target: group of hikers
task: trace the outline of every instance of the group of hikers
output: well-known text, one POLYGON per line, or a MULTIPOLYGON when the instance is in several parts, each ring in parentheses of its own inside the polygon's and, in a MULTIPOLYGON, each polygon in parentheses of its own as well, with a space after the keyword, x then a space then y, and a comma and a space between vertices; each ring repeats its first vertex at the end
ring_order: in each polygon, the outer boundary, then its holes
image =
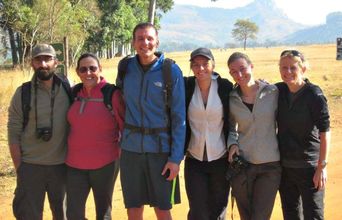
POLYGON ((90 189, 93 193, 97 219, 112 219, 112 199, 114 186, 119 172, 124 202, 129 220, 143 220, 144 205, 153 206, 157 220, 171 220, 171 207, 180 202, 179 170, 181 161, 185 158, 184 169, 185 188, 189 203, 188 214, 180 219, 197 220, 226 220, 228 199, 230 192, 235 199, 241 220, 270 220, 276 195, 279 190, 284 220, 303 220, 324 219, 324 190, 327 179, 327 164, 330 141, 330 125, 327 101, 320 88, 309 81, 304 75, 307 69, 307 62, 302 53, 296 50, 283 50, 279 60, 279 70, 282 82, 272 84, 253 78, 253 61, 245 54, 238 52, 231 54, 227 61, 227 67, 235 84, 220 76, 215 70, 215 59, 209 48, 198 48, 190 54, 190 68, 195 76, 183 77, 181 69, 174 61, 157 52, 159 42, 157 29, 151 23, 140 23, 134 28, 132 44, 137 55, 122 59, 119 64, 116 85, 108 83, 102 75, 102 68, 99 60, 93 53, 83 53, 78 60, 76 70, 81 82, 71 88, 67 81, 56 76, 57 59, 55 50, 48 44, 38 44, 33 48, 31 64, 34 74, 31 81, 25 83, 17 89, 10 103, 8 118, 8 138, 10 153, 18 176, 13 203, 13 214, 19 220, 39 220, 43 218, 44 199, 46 193, 54 220, 86 220, 85 206, 90 189))

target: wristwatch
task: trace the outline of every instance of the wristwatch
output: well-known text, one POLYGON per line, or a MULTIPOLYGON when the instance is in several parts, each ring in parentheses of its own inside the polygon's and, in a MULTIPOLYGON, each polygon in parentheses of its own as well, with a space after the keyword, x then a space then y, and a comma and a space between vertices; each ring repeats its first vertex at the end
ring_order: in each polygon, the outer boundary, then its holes
POLYGON ((323 168, 325 168, 327 164, 327 161, 325 160, 323 160, 319 162, 319 165, 323 168))

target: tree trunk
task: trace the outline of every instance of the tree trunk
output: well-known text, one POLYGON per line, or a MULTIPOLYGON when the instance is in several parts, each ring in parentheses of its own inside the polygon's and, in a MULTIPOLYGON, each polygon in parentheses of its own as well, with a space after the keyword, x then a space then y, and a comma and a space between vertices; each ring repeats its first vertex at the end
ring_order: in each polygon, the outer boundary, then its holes
POLYGON ((122 43, 121 42, 118 46, 118 56, 125 56, 124 53, 124 47, 122 43))
POLYGON ((246 50, 246 46, 247 38, 245 38, 244 41, 244 50, 246 50))
POLYGON ((116 54, 115 41, 114 39, 111 43, 112 53, 112 57, 110 58, 114 58, 116 54))
MULTIPOLYGON (((17 44, 17 49, 19 56, 18 58, 22 58, 23 56, 23 43, 22 38, 18 32, 16 35, 17 40, 16 38, 17 44)), ((19 60, 20 64, 22 63, 22 59, 19 60)))
MULTIPOLYGON (((24 45, 22 46, 23 50, 21 58, 20 56, 21 62, 21 68, 24 72, 24 76, 25 74, 25 59, 26 53, 28 49, 27 45, 25 41, 23 41, 24 45)), ((30 72, 31 68, 28 73, 29 76, 30 72)))
POLYGON ((156 5, 156 0, 150 0, 149 9, 148 21, 152 24, 154 24, 154 20, 156 5))
POLYGON ((15 67, 19 64, 19 60, 17 51, 18 51, 17 47, 15 43, 15 35, 12 29, 13 28, 8 27, 8 30, 10 42, 11 49, 12 61, 13 67, 15 67))

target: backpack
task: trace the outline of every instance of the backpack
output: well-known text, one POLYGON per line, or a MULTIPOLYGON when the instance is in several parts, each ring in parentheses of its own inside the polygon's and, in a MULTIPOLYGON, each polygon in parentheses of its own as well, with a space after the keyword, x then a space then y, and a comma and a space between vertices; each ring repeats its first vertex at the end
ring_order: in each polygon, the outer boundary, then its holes
MULTIPOLYGON (((168 129, 167 129, 170 135, 170 142, 171 140, 171 105, 172 83, 172 66, 175 62, 175 61, 169 58, 165 58, 163 61, 162 67, 162 71, 165 87, 165 108, 169 119, 168 122, 168 129)), ((128 63, 130 59, 134 59, 134 57, 129 55, 119 61, 118 68, 118 72, 116 80, 116 86, 119 87, 123 92, 124 82, 124 78, 127 71, 128 63)), ((157 128, 156 132, 160 131, 164 130, 162 129, 158 130, 157 128)))
MULTIPOLYGON (((113 116, 114 114, 112 103, 112 98, 114 91, 119 87, 117 87, 113 84, 106 83, 105 86, 102 87, 101 90, 103 96, 103 100, 99 100, 103 102, 105 106, 110 112, 113 116)), ((83 88, 83 83, 79 83, 72 87, 71 96, 73 97, 73 101, 80 101, 81 99, 81 98, 77 96, 78 92, 83 88)), ((98 100, 93 99, 96 101, 98 100)), ((91 99, 90 100, 91 102, 91 99)))
MULTIPOLYGON (((165 101, 166 109, 170 108, 171 104, 172 84, 172 79, 171 75, 172 70, 172 66, 175 62, 175 61, 169 58, 165 58, 162 65, 162 72, 165 84, 165 93, 166 91, 165 97, 165 101)), ((118 74, 116 80, 116 86, 123 90, 124 85, 123 84, 125 75, 127 71, 128 61, 135 58, 129 55, 119 61, 118 68, 118 74)))
MULTIPOLYGON (((23 125, 22 129, 24 130, 28 123, 29 117, 29 113, 31 109, 31 87, 32 82, 30 81, 23 83, 21 87, 22 87, 21 94, 22 107, 23 117, 23 125)), ((70 86, 69 82, 66 80, 60 79, 59 77, 55 76, 54 75, 54 79, 57 83, 59 82, 61 83, 68 96, 70 104, 72 103, 71 89, 70 86)))

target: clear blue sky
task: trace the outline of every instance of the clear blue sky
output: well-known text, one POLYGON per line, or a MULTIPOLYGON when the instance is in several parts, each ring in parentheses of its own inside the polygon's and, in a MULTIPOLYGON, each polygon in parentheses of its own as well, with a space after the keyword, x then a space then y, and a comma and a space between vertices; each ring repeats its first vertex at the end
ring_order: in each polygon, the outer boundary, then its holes
MULTIPOLYGON (((331 12, 340 11, 342 12, 342 0, 286 0, 274 0, 276 6, 284 11, 287 16, 295 21, 303 24, 312 25, 323 24, 325 23, 326 15, 331 12)), ((175 4, 183 4, 194 5, 202 7, 212 7, 233 8, 246 5, 254 0, 219 0, 216 2, 212 2, 209 0, 174 0, 175 4)))

